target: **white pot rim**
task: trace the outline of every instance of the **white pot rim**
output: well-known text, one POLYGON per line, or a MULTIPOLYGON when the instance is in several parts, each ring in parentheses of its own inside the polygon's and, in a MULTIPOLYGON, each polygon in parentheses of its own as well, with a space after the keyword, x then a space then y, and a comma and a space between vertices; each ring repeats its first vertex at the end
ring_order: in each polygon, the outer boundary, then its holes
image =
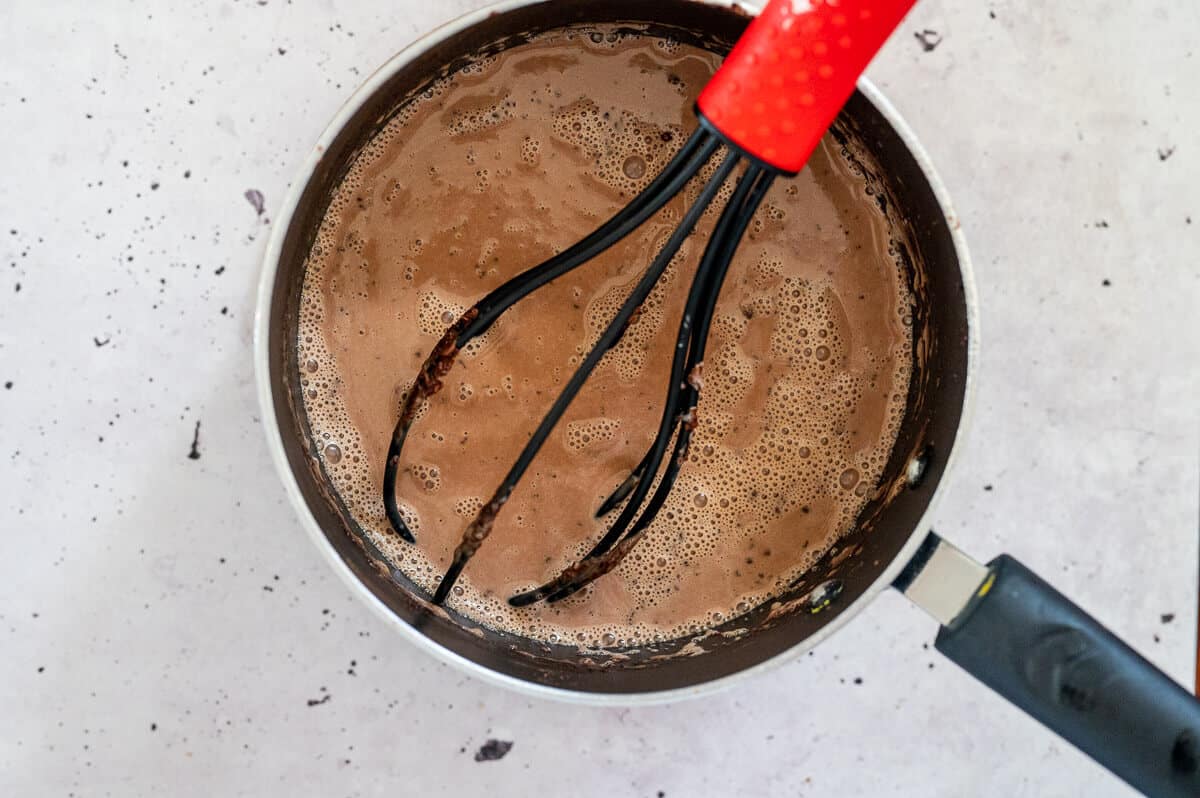
MULTIPOLYGON (((285 239, 304 191, 321 159, 343 127, 386 82, 425 51, 496 14, 536 4, 544 0, 503 0, 459 17, 421 37, 390 58, 354 92, 326 127, 287 193, 277 213, 264 258, 255 313, 253 354, 259 406, 271 456, 289 499, 306 532, 332 568, 355 595, 418 648, 472 676, 530 696, 587 705, 612 706, 640 706, 706 696, 798 658, 844 626, 893 581, 922 543, 931 516, 944 490, 973 415, 978 363, 978 310, 975 282, 965 238, 947 191, 929 157, 904 119, 869 79, 859 79, 858 88, 896 132, 924 174, 947 221, 962 277, 968 332, 968 360, 962 411, 955 442, 947 457, 946 468, 910 538, 872 585, 833 619, 801 642, 749 668, 699 684, 644 693, 600 693, 547 686, 500 673, 439 645, 396 615, 356 576, 331 543, 310 510, 288 462, 275 408, 269 356, 270 316, 275 282, 285 239)), ((692 0, 721 7, 745 6, 735 0, 692 0)))

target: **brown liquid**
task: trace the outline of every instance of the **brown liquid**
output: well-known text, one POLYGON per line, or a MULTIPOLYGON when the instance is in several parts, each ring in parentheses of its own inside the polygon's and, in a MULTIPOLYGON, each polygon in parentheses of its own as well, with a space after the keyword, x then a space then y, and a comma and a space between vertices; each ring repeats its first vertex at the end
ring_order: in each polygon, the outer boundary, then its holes
MULTIPOLYGON (((403 456, 398 495, 419 542, 408 546, 389 530, 381 498, 384 456, 402 395, 443 330, 488 290, 586 235, 648 183, 694 128, 693 98, 719 64, 718 56, 677 43, 591 30, 554 33, 475 64, 409 104, 365 147, 332 201, 307 264, 298 341, 305 409, 335 491, 390 562, 427 590, 437 584, 466 525, 495 489, 546 410, 699 190, 699 180, 624 242, 512 308, 481 341, 464 352, 412 429, 403 456)), ((448 602, 454 609, 490 627, 545 640, 609 647, 675 638, 739 615, 778 593, 846 532, 874 491, 895 440, 911 373, 910 297, 901 268, 889 253, 888 227, 858 175, 828 136, 801 176, 776 181, 737 252, 717 305, 692 450, 669 501, 628 561, 567 602, 512 610, 505 599, 553 577, 589 549, 606 528, 592 513, 646 452, 658 425, 678 319, 696 262, 733 182, 727 184, 616 349, 607 355, 524 477, 448 602)))

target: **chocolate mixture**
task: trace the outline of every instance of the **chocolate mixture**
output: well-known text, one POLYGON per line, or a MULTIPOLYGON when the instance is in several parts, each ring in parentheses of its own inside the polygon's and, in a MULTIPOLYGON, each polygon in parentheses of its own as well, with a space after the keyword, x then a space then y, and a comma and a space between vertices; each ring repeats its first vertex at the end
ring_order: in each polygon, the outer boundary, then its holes
MULTIPOLYGON (((494 490, 562 386, 682 215, 711 169, 627 240, 519 304, 461 355, 441 390, 422 410, 406 444, 398 492, 418 544, 407 545, 388 529, 381 498, 384 458, 400 402, 424 358, 451 322, 493 287, 585 236, 645 186, 695 127, 693 100, 721 60, 713 54, 666 40, 592 28, 556 32, 472 64, 412 101, 362 150, 330 203, 306 267, 297 344, 306 413, 335 492, 391 563, 429 591, 437 584, 465 527, 494 490)), ((889 251, 889 229, 861 177, 828 135, 800 176, 777 180, 738 249, 716 309, 692 447, 671 497, 641 543, 620 567, 564 603, 512 609, 505 599, 551 578, 590 548, 617 513, 597 522, 593 511, 641 459, 658 426, 678 319, 696 262, 733 182, 727 184, 623 338, 603 361, 514 493, 447 603, 492 628, 539 639, 608 647, 675 638, 737 616, 781 591, 845 533, 873 492, 896 439, 912 369, 911 302, 903 270, 889 251)))

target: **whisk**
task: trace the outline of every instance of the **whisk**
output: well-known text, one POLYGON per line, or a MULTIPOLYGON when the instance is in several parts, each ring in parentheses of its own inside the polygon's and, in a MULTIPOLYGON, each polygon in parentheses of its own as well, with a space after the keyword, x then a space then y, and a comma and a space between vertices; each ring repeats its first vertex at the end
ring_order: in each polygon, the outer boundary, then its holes
POLYGON ((718 295, 743 233, 775 178, 798 174, 854 88, 857 78, 916 0, 770 0, 702 91, 695 105, 699 126, 660 173, 631 202, 584 239, 546 261, 515 276, 479 300, 448 329, 423 364, 405 398, 388 450, 382 487, 386 514, 393 531, 410 543, 415 540, 399 509, 395 488, 403 445, 421 403, 437 392, 461 349, 484 332, 509 308, 539 288, 578 267, 628 235, 678 194, 722 148, 725 153, 674 231, 568 381, 491 498, 468 525, 432 600, 443 604, 466 565, 488 537, 505 503, 563 414, 607 351, 615 346, 714 197, 739 166, 746 164, 715 226, 693 278, 679 326, 660 424, 652 444, 637 466, 597 508, 597 519, 625 506, 588 554, 545 585, 509 598, 513 607, 562 600, 615 568, 637 544, 666 500, 687 454, 691 434, 696 425, 706 342, 718 295))

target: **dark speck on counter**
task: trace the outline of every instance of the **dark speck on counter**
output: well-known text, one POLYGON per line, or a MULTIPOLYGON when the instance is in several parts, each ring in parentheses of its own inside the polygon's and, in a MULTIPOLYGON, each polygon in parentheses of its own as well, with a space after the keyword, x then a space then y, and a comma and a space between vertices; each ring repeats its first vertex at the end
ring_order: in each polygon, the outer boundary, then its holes
POLYGON ((513 742, 494 739, 490 739, 484 743, 474 755, 474 761, 479 762, 496 761, 507 755, 513 746, 513 742))
POLYGON ((194 428, 194 432, 188 457, 189 459, 196 460, 200 459, 201 455, 198 447, 199 437, 200 421, 197 420, 194 428))
POLYGON ((254 189, 249 189, 245 191, 244 196, 255 210, 257 215, 262 216, 265 211, 265 198, 261 191, 254 189))
POLYGON ((919 42, 924 52, 930 52, 936 49, 938 45, 942 42, 942 36, 935 31, 930 29, 924 29, 913 34, 919 42))

